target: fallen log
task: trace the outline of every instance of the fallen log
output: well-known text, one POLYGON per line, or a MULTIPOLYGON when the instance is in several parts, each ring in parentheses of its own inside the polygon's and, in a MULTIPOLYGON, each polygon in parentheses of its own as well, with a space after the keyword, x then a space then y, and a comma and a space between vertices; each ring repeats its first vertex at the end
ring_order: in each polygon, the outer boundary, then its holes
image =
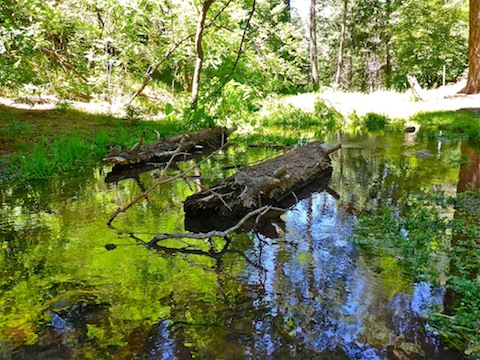
POLYGON ((331 172, 331 162, 329 154, 338 149, 342 145, 329 146, 320 141, 316 141, 301 147, 296 148, 278 157, 251 167, 246 167, 230 177, 209 188, 187 198, 184 204, 186 219, 198 218, 217 214, 223 216, 235 216, 266 205, 275 205, 287 196, 331 172))
MULTIPOLYGON (((336 198, 340 197, 334 191, 327 186, 331 178, 332 168, 323 171, 305 186, 291 193, 275 204, 275 208, 272 208, 259 219, 248 219, 242 226, 240 230, 246 232, 255 228, 257 232, 268 237, 273 238, 278 237, 278 229, 285 231, 284 223, 279 216, 285 212, 278 209, 288 209, 300 201, 312 195, 312 193, 319 193, 325 191, 336 198)), ((235 225, 239 221, 243 214, 232 214, 228 213, 223 216, 218 214, 206 213, 195 217, 185 216, 185 229, 191 232, 200 233, 206 233, 214 230, 223 231, 235 225)))
POLYGON ((147 162, 165 162, 178 155, 190 156, 196 151, 210 148, 211 149, 219 148, 222 144, 226 142, 226 139, 237 127, 228 128, 222 127, 212 127, 190 134, 177 135, 167 138, 158 140, 148 145, 143 145, 144 133, 142 135, 139 142, 131 149, 127 150, 111 150, 109 154, 103 158, 103 162, 109 164, 122 165, 120 166, 143 164, 147 162))

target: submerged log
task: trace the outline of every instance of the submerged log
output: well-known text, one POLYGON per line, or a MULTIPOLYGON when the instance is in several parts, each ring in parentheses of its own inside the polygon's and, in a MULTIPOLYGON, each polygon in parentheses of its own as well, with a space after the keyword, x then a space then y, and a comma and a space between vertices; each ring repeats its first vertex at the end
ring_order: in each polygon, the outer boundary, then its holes
POLYGON ((187 219, 207 216, 213 214, 232 216, 244 213, 265 205, 275 205, 287 196, 331 172, 331 162, 329 154, 340 148, 340 144, 335 146, 328 146, 319 140, 304 146, 296 148, 285 154, 271 160, 250 167, 246 167, 230 177, 205 190, 191 196, 187 198, 184 204, 184 209, 187 219))
POLYGON ((119 165, 130 165, 143 164, 147 162, 167 162, 172 156, 183 155, 188 156, 200 149, 216 149, 226 142, 226 139, 237 127, 228 128, 222 127, 212 127, 190 134, 178 135, 163 139, 159 139, 151 144, 146 145, 142 145, 145 133, 142 134, 139 142, 132 149, 118 151, 113 149, 103 160, 104 163, 119 165))

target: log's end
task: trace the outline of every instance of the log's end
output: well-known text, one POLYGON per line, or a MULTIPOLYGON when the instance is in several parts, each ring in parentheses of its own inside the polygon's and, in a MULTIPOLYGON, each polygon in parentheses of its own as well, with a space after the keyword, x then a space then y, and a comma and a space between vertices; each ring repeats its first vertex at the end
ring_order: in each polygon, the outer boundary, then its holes
POLYGON ((325 155, 328 155, 338 150, 343 146, 341 145, 343 144, 339 143, 333 146, 329 146, 325 145, 324 147, 325 151, 325 155))
POLYGON ((238 126, 237 128, 237 125, 233 125, 232 127, 228 128, 225 129, 225 135, 228 136, 233 133, 233 132, 237 130, 238 126))
POLYGON ((131 162, 127 159, 121 156, 108 156, 102 159, 103 163, 109 164, 113 164, 126 165, 130 164, 131 162))

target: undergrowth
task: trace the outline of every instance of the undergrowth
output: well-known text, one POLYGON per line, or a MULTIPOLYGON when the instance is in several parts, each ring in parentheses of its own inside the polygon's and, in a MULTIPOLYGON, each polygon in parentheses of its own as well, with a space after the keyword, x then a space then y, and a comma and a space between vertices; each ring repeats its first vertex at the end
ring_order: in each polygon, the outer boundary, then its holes
POLYGON ((249 143, 254 143, 276 145, 300 145, 315 140, 324 140, 327 135, 332 133, 341 128, 343 121, 343 116, 319 99, 315 103, 313 111, 306 111, 293 106, 283 104, 277 100, 271 103, 268 103, 262 111, 256 114, 252 114, 246 125, 250 129, 247 134, 242 134, 238 141, 249 143))
POLYGON ((447 307, 431 312, 428 316, 431 329, 441 336, 447 344, 473 358, 480 357, 480 297, 480 224, 478 220, 480 213, 480 190, 458 193, 455 197, 447 197, 443 193, 433 192, 407 198, 397 206, 385 206, 371 214, 365 214, 361 216, 353 239, 365 253, 396 259, 400 262, 404 273, 410 276, 416 281, 427 281, 438 286, 443 285, 455 301, 447 307), (442 279, 446 276, 446 284, 442 279))

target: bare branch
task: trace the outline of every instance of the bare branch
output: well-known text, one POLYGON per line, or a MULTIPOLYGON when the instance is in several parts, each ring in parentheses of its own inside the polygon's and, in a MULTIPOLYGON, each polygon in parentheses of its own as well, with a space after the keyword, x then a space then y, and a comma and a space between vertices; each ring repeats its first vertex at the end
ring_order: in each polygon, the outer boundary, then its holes
MULTIPOLYGON (((200 183, 197 184, 201 187, 200 188, 209 192, 213 195, 219 198, 219 199, 225 206, 225 207, 231 211, 232 211, 231 207, 223 200, 222 194, 220 194, 216 192, 212 189, 208 187, 203 185, 200 183)), ((186 179, 187 179, 187 177, 183 177, 186 179)))
POLYGON ((41 48, 40 51, 46 55, 47 55, 55 59, 66 71, 70 70, 83 80, 84 82, 88 82, 88 80, 84 75, 79 72, 73 64, 71 64, 69 60, 65 58, 62 58, 55 50, 51 50, 47 48, 41 48))
POLYGON ((253 0, 252 9, 246 23, 242 36, 237 54, 237 56, 233 66, 229 74, 224 82, 228 82, 228 80, 232 77, 240 59, 243 50, 243 46, 246 36, 247 32, 250 26, 250 22, 255 12, 256 4, 256 0, 253 0))
POLYGON ((107 226, 111 226, 112 223, 116 216, 121 213, 126 211, 136 203, 144 198, 146 198, 148 194, 160 185, 168 183, 183 177, 191 171, 215 155, 221 150, 227 146, 228 141, 219 148, 204 159, 198 163, 188 169, 177 175, 167 179, 163 179, 164 175, 176 156, 181 155, 181 151, 178 149, 178 153, 172 155, 172 156, 160 175, 160 179, 147 189, 146 191, 139 195, 127 205, 123 207, 117 209, 110 217, 107 223, 107 226))
POLYGON ((263 206, 252 211, 248 213, 238 222, 233 226, 223 231, 219 231, 215 230, 205 233, 183 233, 161 234, 156 235, 148 244, 151 246, 155 246, 160 241, 168 239, 179 239, 186 238, 200 240, 208 239, 214 237, 225 237, 232 232, 237 230, 250 218, 256 215, 260 215, 261 216, 272 209, 285 211, 283 209, 275 208, 271 206, 263 206))

